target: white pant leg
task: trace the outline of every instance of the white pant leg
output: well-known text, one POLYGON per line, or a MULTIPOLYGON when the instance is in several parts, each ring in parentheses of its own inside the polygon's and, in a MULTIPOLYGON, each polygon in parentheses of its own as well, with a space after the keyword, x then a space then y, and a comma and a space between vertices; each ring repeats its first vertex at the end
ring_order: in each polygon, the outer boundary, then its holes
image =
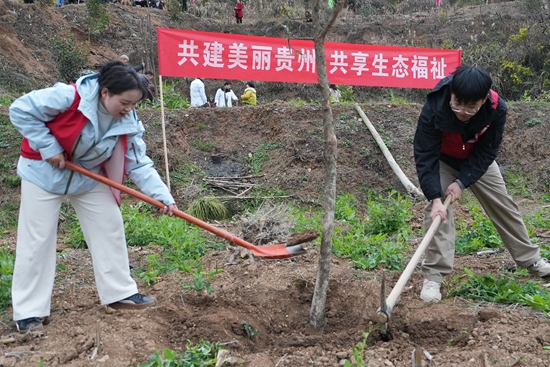
POLYGON ((21 187, 21 202, 19 216, 16 255, 12 286, 13 319, 17 321, 31 317, 44 317, 50 315, 51 299, 55 276, 56 262, 57 224, 61 205, 64 199, 62 195, 52 194, 27 181, 22 180, 21 187))
POLYGON ((138 292, 137 285, 130 275, 129 262, 124 231, 124 226, 120 210, 108 186, 99 183, 94 189, 82 195, 68 196, 78 216, 84 236, 92 257, 95 279, 100 299, 103 305, 119 301, 138 292))

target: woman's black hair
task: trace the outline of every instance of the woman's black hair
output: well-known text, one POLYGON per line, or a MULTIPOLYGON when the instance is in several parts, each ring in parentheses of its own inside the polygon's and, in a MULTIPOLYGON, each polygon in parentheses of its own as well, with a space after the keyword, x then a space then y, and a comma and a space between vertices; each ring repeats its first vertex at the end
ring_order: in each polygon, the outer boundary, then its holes
POLYGON ((254 88, 255 88, 254 83, 249 81, 249 82, 246 83, 249 87, 254 88))
POLYGON ((486 71, 484 69, 463 64, 464 65, 459 66, 452 75, 453 76, 450 85, 450 92, 455 95, 456 101, 460 104, 473 104, 484 98, 488 95, 492 84, 492 80, 490 74, 486 71))
POLYGON ((336 86, 337 85, 331 84, 330 83, 329 88, 334 90, 338 90, 336 86))
POLYGON ((147 92, 137 72, 132 68, 119 61, 115 61, 104 64, 99 71, 99 78, 98 76, 100 90, 107 88, 110 95, 119 95, 125 92, 125 91, 137 89, 142 92, 142 98, 147 97, 147 92))

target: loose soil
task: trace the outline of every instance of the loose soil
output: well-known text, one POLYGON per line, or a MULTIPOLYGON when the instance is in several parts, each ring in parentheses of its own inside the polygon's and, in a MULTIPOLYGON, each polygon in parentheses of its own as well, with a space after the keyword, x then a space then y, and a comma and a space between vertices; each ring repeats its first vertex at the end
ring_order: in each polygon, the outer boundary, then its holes
MULTIPOLYGON (((411 353, 415 347, 423 348, 433 359, 432 366, 506 367, 511 366, 547 367, 550 363, 550 352, 542 349, 550 344, 550 326, 546 317, 530 308, 516 305, 481 304, 458 298, 447 297, 447 286, 443 286, 444 301, 429 305, 418 299, 423 278, 418 270, 413 274, 392 314, 389 341, 380 340, 375 317, 380 301, 382 267, 371 272, 356 269, 346 260, 333 256, 326 311, 327 321, 323 331, 310 327, 308 321, 319 256, 319 240, 304 244, 307 254, 287 260, 266 260, 248 257, 229 242, 225 251, 210 252, 204 259, 205 270, 224 269, 212 279, 213 294, 208 294, 183 289, 182 281, 193 281, 190 273, 165 274, 156 285, 148 287, 140 283, 140 291, 157 299, 156 307, 140 311, 114 310, 100 305, 94 283, 91 260, 87 250, 66 247, 60 232, 57 257, 64 270, 58 270, 52 300, 52 312, 43 337, 16 334, 9 307, 0 326, 2 338, 15 337, 15 342, 3 345, 0 366, 37 366, 42 359, 45 366, 136 366, 157 350, 183 350, 188 340, 220 342, 243 366, 337 366, 352 354, 351 348, 361 341, 363 332, 370 332, 365 350, 365 366, 411 366, 411 353), (243 329, 243 322, 258 330, 257 336, 250 339, 243 329)), ((246 183, 284 190, 288 195, 314 206, 321 206, 324 180, 323 136, 321 110, 315 105, 295 106, 273 98, 256 107, 237 107, 229 109, 194 109, 167 112, 165 119, 170 170, 183 164, 194 165, 211 177, 251 176, 247 157, 266 144, 274 145, 258 176, 246 179, 246 183), (208 151, 199 150, 208 143, 212 148, 208 151)), ((337 191, 353 193, 363 202, 368 190, 384 191, 390 188, 405 192, 352 105, 333 105, 335 129, 339 141, 337 191)), ((505 138, 498 160, 504 173, 521 171, 528 177, 537 178, 526 183, 525 191, 535 200, 547 189, 549 158, 547 152, 550 120, 547 108, 529 104, 511 103, 505 138), (540 124, 526 124, 535 117, 540 124)), ((406 175, 416 184, 412 150, 412 140, 421 104, 364 103, 360 104, 391 149, 391 153, 406 175)), ((480 274, 512 271, 515 266, 507 251, 499 254, 457 256, 453 276, 462 274, 464 266, 480 274)), ((160 109, 138 111, 147 129, 145 137, 150 154, 162 172, 164 157, 160 109)), ((135 268, 142 266, 149 254, 160 250, 153 246, 129 247, 130 264, 135 268)), ((189 187, 174 186, 174 195, 181 208, 186 208, 191 196, 189 187)), ((413 205, 411 227, 420 229, 424 202, 413 205)), ((542 207, 534 201, 525 198, 518 201, 521 212, 530 213, 542 207)), ((237 222, 215 224, 241 237, 242 231, 237 222)), ((15 229, 4 233, 0 241, 15 249, 15 229)), ((455 207, 461 220, 471 221, 467 207, 459 202, 455 207)), ((388 294, 401 272, 388 272, 387 276, 388 294)), ((422 238, 411 238, 408 254, 412 255, 422 238)), ((539 228, 534 234, 544 241, 548 236, 548 228, 539 228)), ((119 49, 106 49, 111 57, 117 56, 119 49)), ((15 197, 19 193, 6 191, 1 195, 15 197)), ((0 107, 0 113, 6 115, 7 107, 0 107)), ((30 10, 18 7, 16 14, 30 10)), ((430 364, 423 356, 423 366, 430 364)))

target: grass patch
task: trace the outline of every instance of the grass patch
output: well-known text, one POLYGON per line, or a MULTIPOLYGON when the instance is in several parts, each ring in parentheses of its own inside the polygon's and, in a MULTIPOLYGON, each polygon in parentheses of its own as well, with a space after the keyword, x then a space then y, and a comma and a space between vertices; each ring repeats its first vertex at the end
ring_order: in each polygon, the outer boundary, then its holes
MULTIPOLYGON (((333 254, 350 260, 357 269, 372 270, 382 265, 391 270, 402 270, 406 261, 406 250, 408 246, 405 239, 411 231, 407 221, 412 215, 409 209, 412 204, 408 199, 402 197, 394 191, 390 191, 386 196, 371 193, 366 208, 360 209, 358 200, 352 194, 342 194, 336 198, 335 207, 335 223, 333 243, 333 254)), ((319 206, 309 206, 307 207, 292 207, 292 216, 295 223, 294 232, 312 228, 322 233, 323 221, 323 208, 319 206)))
POLYGON ((6 245, 0 249, 0 309, 2 310, 6 308, 11 302, 11 289, 15 258, 15 254, 11 253, 6 245))
POLYGON ((503 246, 502 240, 496 229, 490 219, 479 208, 475 207, 470 210, 470 214, 474 217, 474 221, 472 223, 468 223, 461 218, 457 218, 455 222, 457 226, 456 251, 457 254, 467 254, 478 251, 485 248, 499 248, 503 246))
MULTIPOLYGON (((517 303, 530 306, 538 310, 542 311, 548 316, 550 312, 550 292, 538 283, 531 280, 524 284, 517 284, 515 277, 505 276, 480 275, 476 276, 469 268, 464 269, 466 279, 461 281, 459 285, 455 288, 450 289, 449 295, 472 299, 478 301, 511 304, 517 303)), ((451 283, 457 283, 461 276, 456 276, 451 283)))
POLYGON ((216 148, 216 144, 211 142, 204 142, 198 139, 196 139, 192 142, 192 146, 202 151, 209 152, 215 149, 216 148))
POLYGON ((192 202, 188 210, 189 214, 195 217, 205 221, 216 220, 222 220, 226 219, 230 216, 230 212, 228 209, 221 201, 214 197, 201 197, 192 202))
POLYGON ((247 166, 245 168, 252 171, 255 175, 261 173, 262 167, 265 162, 269 161, 269 157, 268 152, 275 149, 282 148, 276 143, 261 143, 252 154, 250 152, 246 158, 248 162, 247 166))
MULTIPOLYGON (((127 244, 129 246, 148 246, 155 245, 160 247, 160 251, 152 251, 147 257, 145 267, 134 269, 134 273, 147 284, 153 284, 157 282, 160 275, 177 271, 190 272, 198 266, 197 260, 211 250, 224 248, 223 240, 215 241, 211 237, 207 237, 204 230, 179 218, 163 215, 159 216, 151 212, 151 205, 141 202, 136 204, 123 204, 122 208, 127 244)), ((69 226, 69 234, 65 241, 70 247, 82 247, 86 246, 79 224, 74 214, 70 214, 72 220, 69 226)))

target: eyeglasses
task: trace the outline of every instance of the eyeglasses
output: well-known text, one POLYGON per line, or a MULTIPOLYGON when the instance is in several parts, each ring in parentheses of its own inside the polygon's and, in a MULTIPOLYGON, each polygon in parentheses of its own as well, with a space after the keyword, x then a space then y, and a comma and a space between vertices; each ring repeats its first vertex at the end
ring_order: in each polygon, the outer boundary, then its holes
POLYGON ((452 101, 450 101, 449 104, 450 107, 453 112, 458 113, 463 113, 467 115, 472 116, 476 114, 479 111, 483 104, 477 108, 469 108, 459 109, 455 107, 452 105, 452 101))

